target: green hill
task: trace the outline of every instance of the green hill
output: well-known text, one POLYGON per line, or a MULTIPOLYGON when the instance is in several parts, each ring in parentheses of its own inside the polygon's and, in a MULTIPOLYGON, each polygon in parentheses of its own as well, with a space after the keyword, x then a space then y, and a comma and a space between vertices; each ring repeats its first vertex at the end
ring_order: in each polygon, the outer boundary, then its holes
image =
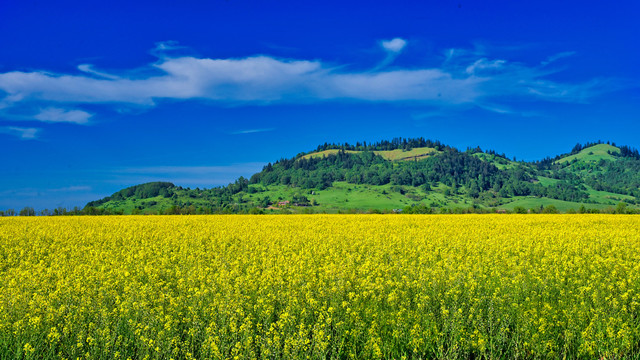
POLYGON ((578 145, 569 153, 533 162, 515 161, 491 151, 483 151, 479 148, 462 151, 435 141, 419 139, 397 139, 370 144, 323 144, 313 151, 265 165, 263 170, 247 179, 242 177, 228 186, 209 189, 192 189, 159 182, 138 185, 121 190, 108 197, 88 203, 83 212, 97 214, 159 214, 236 213, 387 212, 458 212, 508 211, 521 212, 622 211, 633 212, 640 209, 640 154, 634 149, 601 143, 578 145))

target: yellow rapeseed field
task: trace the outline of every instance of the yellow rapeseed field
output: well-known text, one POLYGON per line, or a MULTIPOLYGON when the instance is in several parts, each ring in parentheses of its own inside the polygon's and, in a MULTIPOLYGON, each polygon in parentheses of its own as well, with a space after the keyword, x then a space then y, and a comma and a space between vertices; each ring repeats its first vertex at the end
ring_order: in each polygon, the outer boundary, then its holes
POLYGON ((640 217, 601 215, 306 215, 284 216, 166 216, 0 218, 0 358, 180 359, 184 358, 217 359, 452 358, 638 358, 640 345, 640 217))

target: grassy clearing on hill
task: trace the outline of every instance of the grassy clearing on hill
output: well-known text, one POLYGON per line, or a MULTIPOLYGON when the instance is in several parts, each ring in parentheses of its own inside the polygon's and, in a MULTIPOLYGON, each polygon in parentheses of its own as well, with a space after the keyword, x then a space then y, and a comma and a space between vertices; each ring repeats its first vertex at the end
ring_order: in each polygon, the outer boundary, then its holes
POLYGON ((312 207, 315 212, 327 212, 331 213, 340 211, 357 210, 365 211, 370 210, 381 210, 401 209, 407 206, 423 204, 435 207, 460 207, 465 208, 472 206, 472 202, 461 195, 452 195, 446 196, 442 193, 446 186, 439 186, 428 192, 421 188, 416 188, 405 186, 383 185, 377 186, 352 184, 344 182, 335 182, 333 186, 324 190, 303 190, 281 185, 268 187, 268 192, 253 194, 253 198, 262 199, 267 195, 272 201, 285 200, 290 200, 297 194, 306 196, 311 202, 315 201, 317 205, 312 207))
POLYGON ((634 197, 628 195, 618 194, 610 192, 602 191, 598 191, 586 185, 587 191, 589 195, 589 199, 599 203, 614 205, 620 202, 628 201, 629 200, 634 199, 634 197))
POLYGON ((604 144, 596 144, 596 145, 583 149, 579 153, 565 157, 556 161, 556 163, 562 164, 571 162, 575 159, 582 161, 589 162, 596 162, 602 159, 607 160, 616 160, 616 157, 608 153, 610 152, 614 153, 620 153, 620 149, 612 145, 604 144))
MULTIPOLYGON (((437 153, 437 149, 426 147, 420 147, 405 151, 405 150, 400 149, 385 151, 372 151, 377 155, 381 155, 384 159, 393 161, 410 160, 418 160, 437 153)), ((313 158, 324 157, 336 154, 342 150, 334 149, 331 149, 309 154, 303 156, 300 158, 313 158)), ((346 153, 359 153, 362 151, 345 150, 346 153)))
POLYGON ((550 178, 542 176, 538 176, 538 180, 541 185, 546 186, 552 186, 557 184, 562 181, 561 180, 550 178))
POLYGON ((373 151, 378 155, 379 155, 388 160, 396 161, 401 160, 412 160, 424 158, 432 155, 438 153, 436 149, 425 147, 420 148, 415 148, 407 151, 400 149, 393 150, 389 151, 373 151))
MULTIPOLYGON (((299 158, 303 159, 316 158, 326 157, 330 155, 334 155, 341 151, 342 150, 336 149, 330 149, 328 150, 321 151, 319 152, 315 152, 310 154, 304 155, 299 158)), ((346 150, 343 152, 350 153, 358 153, 361 151, 346 150)))
POLYGON ((516 167, 517 163, 499 156, 491 154, 481 153, 475 153, 473 155, 485 161, 493 163, 497 168, 502 170, 511 168, 516 167))

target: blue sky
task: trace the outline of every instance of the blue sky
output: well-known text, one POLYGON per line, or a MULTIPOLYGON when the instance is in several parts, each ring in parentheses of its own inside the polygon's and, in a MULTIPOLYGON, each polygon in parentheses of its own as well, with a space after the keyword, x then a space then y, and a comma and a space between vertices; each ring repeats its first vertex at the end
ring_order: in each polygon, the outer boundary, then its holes
POLYGON ((34 206, 38 209, 80 206, 131 185, 158 179, 189 187, 209 187, 227 184, 242 175, 248 177, 268 162, 313 149, 320 143, 372 141, 402 137, 426 137, 462 148, 479 146, 531 161, 569 151, 575 143, 601 139, 640 148, 640 53, 638 49, 640 4, 636 1, 599 2, 569 1, 400 1, 394 2, 294 1, 119 1, 103 2, 6 0, 0 3, 0 144, 3 153, 0 171, 0 209, 34 206))

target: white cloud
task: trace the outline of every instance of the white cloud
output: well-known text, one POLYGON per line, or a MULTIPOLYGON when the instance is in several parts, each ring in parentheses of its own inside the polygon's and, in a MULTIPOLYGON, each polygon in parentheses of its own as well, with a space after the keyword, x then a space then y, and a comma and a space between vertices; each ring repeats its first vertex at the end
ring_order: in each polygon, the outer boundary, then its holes
POLYGON ((67 110, 59 108, 50 107, 41 110, 38 114, 33 117, 37 120, 47 122, 65 122, 79 124, 87 124, 89 119, 93 116, 91 114, 81 110, 67 110))
POLYGON ((473 75, 479 72, 490 70, 488 71, 498 71, 504 67, 507 61, 503 60, 490 60, 483 58, 477 60, 471 65, 466 68, 465 73, 473 75))
POLYGON ((32 206, 38 211, 46 208, 51 209, 59 207, 71 208, 75 206, 83 207, 87 202, 98 199, 105 196, 105 194, 93 191, 92 186, 69 186, 61 188, 35 188, 31 187, 25 188, 19 188, 0 191, 0 209, 7 209, 12 208, 18 210, 25 206, 32 206))
POLYGON ((273 128, 263 128, 259 129, 254 129, 240 130, 232 132, 230 133, 233 135, 243 134, 247 134, 256 133, 273 131, 275 129, 273 128))
POLYGON ((59 188, 51 189, 50 189, 46 191, 55 192, 76 192, 91 191, 93 187, 89 186, 79 185, 81 186, 71 186, 59 188))
MULTIPOLYGON (((388 53, 383 63, 371 71, 357 71, 316 60, 279 59, 267 56, 259 56, 231 59, 215 59, 186 56, 177 57, 161 56, 158 62, 142 69, 131 69, 124 73, 145 75, 114 75, 96 71, 88 64, 78 67, 84 74, 56 74, 43 71, 24 72, 18 71, 0 73, 0 91, 7 93, 0 101, 4 108, 29 103, 43 104, 53 110, 39 115, 45 121, 87 122, 91 115, 81 110, 61 110, 56 106, 89 103, 110 103, 119 108, 128 104, 155 106, 158 100, 167 99, 181 100, 204 99, 225 103, 309 102, 346 99, 362 101, 391 102, 411 101, 434 105, 473 104, 489 100, 495 103, 506 97, 533 100, 579 102, 605 91, 600 81, 589 81, 575 84, 546 79, 553 71, 539 67, 492 58, 462 49, 451 49, 441 67, 383 70, 407 44, 405 40, 397 38, 380 43, 388 53)), ((157 51, 175 49, 174 44, 160 43, 157 51)), ((568 56, 561 53, 549 59, 568 56)))
POLYGON ((381 46, 387 53, 386 57, 371 71, 373 72, 378 72, 393 62, 399 55, 406 45, 407 41, 403 39, 399 38, 395 38, 391 40, 381 41, 380 44, 381 46))
POLYGON ((60 193, 79 192, 92 191, 92 186, 71 186, 59 188, 52 188, 48 189, 38 188, 25 188, 15 189, 0 191, 0 196, 25 197, 32 197, 41 196, 48 193, 60 193))
POLYGON ((495 106, 488 104, 478 104, 478 107, 487 111, 500 114, 512 114, 515 112, 514 111, 506 107, 495 106))
POLYGON ((201 175, 205 174, 224 173, 234 172, 235 173, 241 173, 253 171, 257 168, 261 168, 266 164, 255 162, 248 163, 239 163, 230 165, 218 166, 157 166, 137 167, 125 168, 114 171, 118 173, 141 174, 158 174, 165 175, 169 174, 173 175, 178 174, 194 174, 201 175))
POLYGON ((170 41, 155 42, 156 47, 152 49, 150 53, 161 58, 165 56, 167 52, 170 52, 178 50, 183 50, 187 48, 178 44, 180 42, 170 40, 170 41))
POLYGON ((417 113, 412 114, 411 117, 415 120, 421 120, 435 118, 441 118, 448 117, 452 116, 452 113, 440 110, 436 111, 432 111, 417 113))
POLYGON ((185 186, 215 186, 224 185, 233 182, 241 176, 248 177, 260 171, 267 164, 258 162, 251 162, 247 163, 239 163, 222 166, 158 166, 136 167, 117 169, 112 172, 115 174, 114 182, 121 184, 125 183, 132 184, 136 184, 154 181, 168 181, 185 186))
POLYGON ((488 104, 478 103, 477 107, 490 112, 499 114, 512 115, 516 115, 522 117, 539 117, 543 116, 542 114, 537 112, 531 111, 523 111, 509 107, 505 106, 497 106, 492 104, 488 104))
POLYGON ((407 43, 407 41, 403 39, 399 38, 393 38, 395 39, 384 41, 382 41, 381 44, 384 49, 389 52, 398 53, 403 50, 407 43))
POLYGON ((563 52, 550 56, 544 61, 541 63, 544 67, 545 66, 560 59, 572 56, 576 54, 576 52, 572 51, 566 51, 568 52, 563 52))
POLYGON ((20 127, 6 126, 4 127, 0 127, 0 133, 3 133, 15 136, 23 140, 29 140, 36 139, 41 129, 35 128, 28 128, 20 127))
POLYGON ((305 61, 281 60, 263 56, 240 59, 201 59, 190 57, 168 59, 154 66, 164 71, 163 75, 138 79, 120 79, 116 80, 98 79, 74 75, 55 75, 42 72, 13 72, 0 74, 0 88, 13 96, 18 96, 22 99, 63 103, 122 103, 154 105, 157 99, 208 99, 229 102, 260 102, 341 99, 384 101, 394 101, 411 100, 440 102, 445 101, 462 102, 471 100, 477 80, 468 78, 456 79, 449 73, 440 69, 427 69, 368 72, 338 72, 316 61, 305 61))
POLYGON ((77 67, 80 71, 97 76, 98 77, 114 80, 119 79, 119 77, 117 76, 95 70, 94 70, 92 65, 88 64, 82 64, 77 67))

